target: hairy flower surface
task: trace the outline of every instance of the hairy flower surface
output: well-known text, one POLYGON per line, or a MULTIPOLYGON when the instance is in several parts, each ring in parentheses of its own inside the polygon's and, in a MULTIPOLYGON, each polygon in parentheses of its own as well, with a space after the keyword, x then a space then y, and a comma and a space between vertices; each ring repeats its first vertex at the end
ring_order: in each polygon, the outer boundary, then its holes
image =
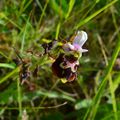
POLYGON ((74 81, 77 77, 77 70, 79 66, 79 60, 82 54, 83 53, 88 51, 89 50, 85 49, 82 48, 86 41, 87 41, 88 37, 86 32, 82 31, 78 31, 77 33, 70 38, 70 42, 68 42, 64 44, 63 44, 62 48, 64 52, 58 55, 57 59, 55 61, 52 65, 52 70, 55 75, 60 78, 64 79, 64 82, 69 82, 74 81))
POLYGON ((76 79, 77 74, 76 74, 78 66, 79 66, 79 64, 78 60, 73 59, 75 60, 74 61, 72 60, 73 56, 72 55, 71 59, 69 58, 68 60, 68 56, 64 55, 65 54, 60 54, 53 64, 52 65, 52 70, 56 76, 58 76, 60 78, 64 78, 69 82, 70 82, 76 79))

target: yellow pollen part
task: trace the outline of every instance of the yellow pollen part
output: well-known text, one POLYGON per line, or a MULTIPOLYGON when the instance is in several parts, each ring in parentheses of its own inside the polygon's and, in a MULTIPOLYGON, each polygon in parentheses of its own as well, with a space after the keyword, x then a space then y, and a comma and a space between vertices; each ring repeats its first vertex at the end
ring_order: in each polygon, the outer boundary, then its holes
POLYGON ((61 81, 62 83, 66 83, 68 81, 64 78, 62 78, 61 81))

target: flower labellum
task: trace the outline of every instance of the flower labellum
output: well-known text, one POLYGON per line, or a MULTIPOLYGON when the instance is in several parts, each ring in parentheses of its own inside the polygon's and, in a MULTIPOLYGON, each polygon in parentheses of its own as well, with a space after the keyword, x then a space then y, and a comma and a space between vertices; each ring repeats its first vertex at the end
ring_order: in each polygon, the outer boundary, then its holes
POLYGON ((63 53, 59 54, 58 58, 55 61, 52 65, 52 70, 55 75, 60 78, 61 78, 61 79, 63 83, 68 82, 74 81, 77 77, 77 70, 79 66, 79 60, 82 54, 83 53, 88 51, 89 50, 85 49, 82 48, 86 41, 87 41, 88 37, 86 32, 82 31, 77 31, 77 33, 76 33, 70 38, 70 42, 68 42, 64 44, 63 43, 62 50, 63 48, 63 53))
POLYGON ((75 80, 77 75, 76 74, 77 69, 79 65, 79 61, 72 55, 69 56, 64 54, 60 54, 53 64, 52 65, 52 70, 55 75, 63 80, 63 78, 65 78, 64 81, 66 80, 66 82, 70 82, 75 80))

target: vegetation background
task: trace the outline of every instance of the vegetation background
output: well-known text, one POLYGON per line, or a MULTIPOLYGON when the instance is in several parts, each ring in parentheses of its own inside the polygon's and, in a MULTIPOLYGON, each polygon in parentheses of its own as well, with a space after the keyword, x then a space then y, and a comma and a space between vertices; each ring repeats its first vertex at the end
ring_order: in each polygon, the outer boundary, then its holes
MULTIPOLYGON (((120 0, 0 0, 0 120, 14 120, 18 119, 27 120, 120 120, 120 57, 119 51, 120 47, 120 0), (56 40, 61 44, 65 39, 74 34, 75 30, 83 30, 87 32, 88 36, 88 40, 83 48, 87 48, 89 52, 83 54, 80 60, 80 66, 77 72, 78 76, 77 80, 73 82, 64 84, 56 77, 54 75, 51 70, 51 65, 54 61, 48 54, 44 54, 44 45, 50 47, 49 43, 56 40), (21 85, 20 76, 21 72, 27 72, 22 69, 26 69, 30 77, 28 77, 30 82, 26 85, 21 85), (17 56, 21 56, 22 60, 26 61, 27 66, 25 68, 22 62, 20 65, 16 65, 14 61, 21 58, 17 56), (33 75, 37 73, 37 76, 33 75), (29 65, 29 70, 27 69, 29 65)), ((58 51, 52 51, 54 60, 56 58, 58 51)))

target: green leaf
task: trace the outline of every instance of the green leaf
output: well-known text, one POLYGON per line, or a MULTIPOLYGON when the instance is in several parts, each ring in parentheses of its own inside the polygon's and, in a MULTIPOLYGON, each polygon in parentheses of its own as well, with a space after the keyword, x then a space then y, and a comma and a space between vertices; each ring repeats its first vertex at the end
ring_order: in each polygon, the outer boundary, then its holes
POLYGON ((43 115, 41 118, 41 120, 64 120, 63 116, 64 115, 59 112, 52 112, 52 113, 47 115, 43 115))
POLYGON ((77 29, 88 22, 99 14, 103 11, 107 9, 109 7, 116 3, 118 0, 115 0, 106 5, 102 8, 97 11, 83 20, 79 22, 75 28, 76 29, 77 29))
POLYGON ((90 99, 87 99, 83 100, 81 102, 81 100, 76 103, 75 106, 76 111, 77 110, 82 108, 86 108, 90 106, 91 106, 92 100, 90 99))
POLYGON ((14 101, 17 101, 17 90, 16 85, 17 87, 16 83, 13 83, 9 85, 9 87, 4 90, 6 91, 2 91, 0 94, 0 104, 8 104, 14 101))
POLYGON ((0 63, 0 67, 8 68, 13 69, 15 68, 15 65, 13 64, 4 63, 0 63))
POLYGON ((113 83, 113 90, 115 93, 115 91, 118 87, 120 83, 120 74, 118 74, 115 79, 113 83))
POLYGON ((70 0, 69 5, 68 11, 66 15, 66 20, 68 18, 73 8, 75 1, 76 0, 70 0))
POLYGON ((67 6, 66 7, 67 4, 65 0, 62 0, 62 3, 65 3, 60 5, 57 1, 58 0, 50 0, 49 2, 51 6, 52 9, 59 15, 60 15, 60 17, 64 18, 66 16, 66 12, 67 6), (62 5, 62 6, 61 7, 61 5, 62 5))
POLYGON ((14 75, 14 74, 19 72, 19 67, 17 67, 17 68, 13 70, 13 71, 9 73, 5 76, 2 78, 1 77, 0 84, 1 84, 7 80, 9 78, 14 75))
POLYGON ((53 98, 52 99, 54 98, 59 99, 65 99, 72 102, 75 102, 75 99, 70 96, 63 94, 57 93, 59 92, 51 91, 49 92, 47 91, 40 90, 32 93, 27 93, 26 97, 24 97, 24 100, 30 100, 36 96, 45 96, 49 98, 53 98))

